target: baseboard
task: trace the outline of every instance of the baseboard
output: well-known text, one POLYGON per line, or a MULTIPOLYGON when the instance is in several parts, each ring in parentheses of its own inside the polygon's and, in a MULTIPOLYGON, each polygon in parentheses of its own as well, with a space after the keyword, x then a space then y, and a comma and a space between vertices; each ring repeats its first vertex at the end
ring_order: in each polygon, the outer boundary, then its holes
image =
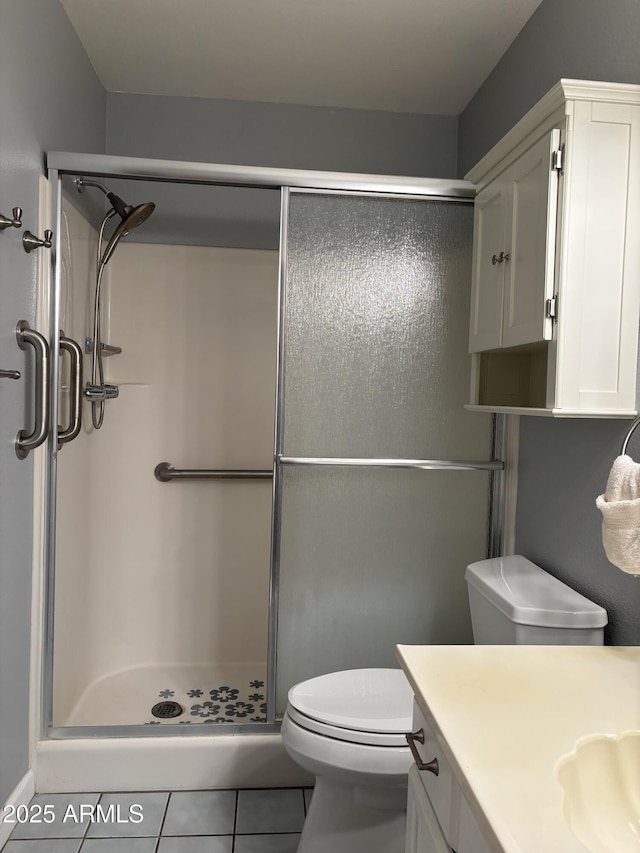
MULTIPOLYGON (((29 769, 12 792, 4 805, 2 814, 5 819, 12 810, 6 807, 13 807, 14 810, 21 805, 28 805, 35 793, 35 778, 32 770, 29 769)), ((16 824, 14 823, 5 823, 4 820, 0 823, 0 849, 5 844, 16 824)))

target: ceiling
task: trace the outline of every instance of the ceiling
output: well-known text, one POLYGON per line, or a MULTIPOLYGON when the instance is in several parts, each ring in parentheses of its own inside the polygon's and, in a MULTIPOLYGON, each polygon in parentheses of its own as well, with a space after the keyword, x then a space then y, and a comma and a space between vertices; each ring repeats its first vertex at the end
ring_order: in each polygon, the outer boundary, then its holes
POLYGON ((459 115, 542 0, 107 0, 60 0, 106 90, 116 92, 231 99, 450 115, 459 115))

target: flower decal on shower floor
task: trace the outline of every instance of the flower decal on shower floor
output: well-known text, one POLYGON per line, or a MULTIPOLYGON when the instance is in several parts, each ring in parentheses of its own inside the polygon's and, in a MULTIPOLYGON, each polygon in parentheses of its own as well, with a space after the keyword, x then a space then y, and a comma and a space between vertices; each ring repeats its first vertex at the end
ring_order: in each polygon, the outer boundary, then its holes
POLYGON ((221 709, 221 705, 208 701, 201 704, 195 704, 191 706, 191 716, 210 717, 219 713, 221 709))
MULTIPOLYGON (((178 685, 173 688, 157 688, 153 694, 164 700, 173 699, 184 708, 184 716, 189 719, 166 718, 159 720, 151 720, 145 725, 188 724, 193 723, 197 725, 205 723, 251 723, 266 722, 266 697, 264 689, 265 681, 261 679, 230 678, 223 683, 211 688, 205 683, 187 688, 178 685)), ((153 700, 148 703, 150 708, 158 700, 153 700)))
POLYGON ((233 702, 237 700, 240 690, 224 685, 210 691, 209 694, 213 700, 218 701, 222 703, 233 702))
POLYGON ((225 710, 228 717, 234 717, 243 718, 255 712, 255 708, 254 705, 241 701, 239 701, 232 704, 227 704, 225 710))

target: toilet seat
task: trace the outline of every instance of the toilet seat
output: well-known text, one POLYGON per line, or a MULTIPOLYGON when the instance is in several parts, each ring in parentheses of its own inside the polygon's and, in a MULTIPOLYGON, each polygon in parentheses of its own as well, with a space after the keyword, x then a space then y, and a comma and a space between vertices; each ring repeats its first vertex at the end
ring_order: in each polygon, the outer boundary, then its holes
POLYGON ((293 706, 288 706, 286 714, 292 722, 309 732, 341 741, 362 745, 386 747, 407 747, 406 735, 407 729, 402 733, 387 734, 363 731, 335 726, 319 721, 300 713, 293 706))
POLYGON ((413 692, 402 670, 386 669, 360 669, 326 674, 295 685, 289 692, 287 713, 292 721, 310 732, 348 742, 383 747, 406 747, 405 733, 411 730, 412 720, 413 692))

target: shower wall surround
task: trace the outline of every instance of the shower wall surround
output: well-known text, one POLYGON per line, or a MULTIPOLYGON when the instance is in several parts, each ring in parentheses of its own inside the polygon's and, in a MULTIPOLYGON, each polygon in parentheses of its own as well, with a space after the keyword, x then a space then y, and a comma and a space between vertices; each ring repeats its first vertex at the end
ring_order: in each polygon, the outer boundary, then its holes
MULTIPOLYGON (((104 291, 104 342, 123 348, 121 354, 105 358, 106 381, 120 386, 119 398, 108 401, 103 429, 93 432, 86 402, 83 433, 59 454, 59 525, 56 566, 56 611, 65 617, 56 621, 54 673, 54 725, 113 725, 151 722, 150 705, 170 696, 190 702, 180 721, 203 722, 214 712, 232 722, 259 716, 266 660, 271 507, 271 482, 157 482, 153 468, 163 460, 182 468, 271 468, 276 349, 278 261, 275 251, 122 243, 108 265, 104 291), (255 698, 235 715, 226 709, 242 689, 255 698)), ((64 260, 68 291, 62 299, 65 332, 83 342, 88 327, 87 294, 93 283, 95 233, 67 203, 64 208, 72 224, 71 260, 64 260)))

